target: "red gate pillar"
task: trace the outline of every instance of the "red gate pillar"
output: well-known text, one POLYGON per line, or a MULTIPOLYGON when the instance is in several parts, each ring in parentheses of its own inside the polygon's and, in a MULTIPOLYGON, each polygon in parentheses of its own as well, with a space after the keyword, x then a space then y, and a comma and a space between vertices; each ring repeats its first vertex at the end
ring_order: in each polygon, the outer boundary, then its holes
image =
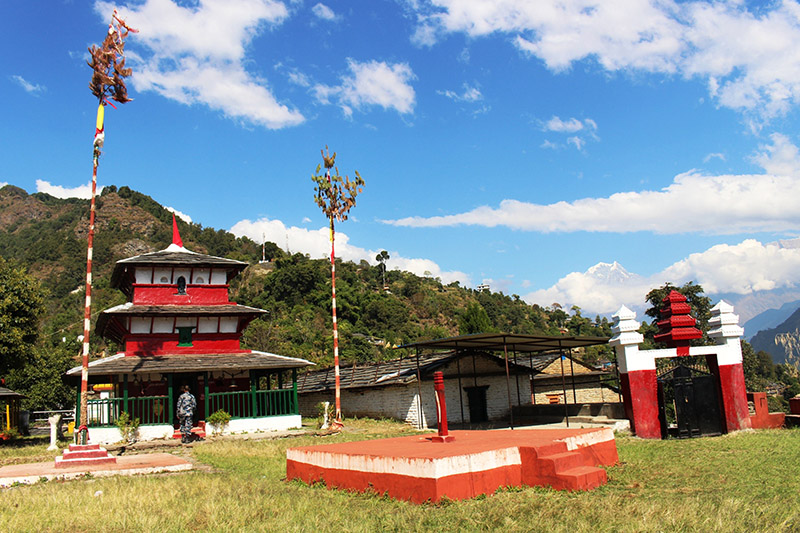
POLYGON ((724 301, 720 301, 711 311, 711 318, 708 325, 712 328, 707 335, 717 342, 716 350, 719 380, 727 432, 743 429, 751 428, 751 423, 747 401, 747 396, 742 362, 741 337, 744 331, 738 324, 738 316, 733 313, 733 307, 724 301))
POLYGON ((639 351, 638 345, 643 341, 643 337, 638 331, 640 324, 635 321, 635 313, 623 305, 613 317, 614 323, 612 330, 614 335, 608 343, 615 347, 621 388, 626 415, 631 424, 631 430, 640 438, 661 438, 661 430, 658 414, 657 381, 655 361, 654 357, 646 352, 639 351))

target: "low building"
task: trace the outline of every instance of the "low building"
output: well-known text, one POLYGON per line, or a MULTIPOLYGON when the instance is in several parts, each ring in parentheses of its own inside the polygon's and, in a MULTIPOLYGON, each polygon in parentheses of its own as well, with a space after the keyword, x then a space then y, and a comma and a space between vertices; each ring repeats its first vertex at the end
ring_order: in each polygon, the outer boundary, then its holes
MULTIPOLYGON (((416 355, 391 361, 345 366, 340 369, 341 404, 345 416, 366 416, 376 418, 394 418, 421 428, 436 427, 436 401, 433 389, 433 373, 439 369, 444 373, 448 424, 471 424, 500 421, 513 425, 513 411, 536 402, 549 403, 597 403, 618 400, 608 383, 609 373, 597 371, 571 356, 569 349, 608 342, 606 338, 488 334, 478 334, 421 342, 403 346, 417 351, 416 355), (561 372, 562 355, 566 363, 564 379, 561 372), (447 351, 426 352, 422 349, 447 351)), ((308 372, 299 378, 298 389, 301 413, 305 416, 317 416, 319 402, 334 402, 335 378, 333 368, 308 372)))
MULTIPOLYGON (((437 423, 436 401, 433 389, 433 373, 438 370, 444 374, 449 423, 460 424, 505 420, 509 414, 505 361, 491 354, 480 352, 446 352, 410 357, 388 361, 346 366, 340 368, 341 403, 345 416, 398 419, 419 428, 435 428, 437 423)), ((298 381, 299 410, 303 416, 318 416, 318 403, 334 401, 335 381, 334 368, 306 372, 298 381)), ((511 363, 510 367, 513 405, 530 401, 529 369, 511 363)))

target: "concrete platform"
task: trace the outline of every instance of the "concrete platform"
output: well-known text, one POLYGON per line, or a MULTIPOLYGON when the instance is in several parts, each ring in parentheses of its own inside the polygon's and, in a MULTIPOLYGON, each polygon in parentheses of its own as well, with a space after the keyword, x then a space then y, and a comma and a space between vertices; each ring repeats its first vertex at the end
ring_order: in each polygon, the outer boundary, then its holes
POLYGON ((451 431, 456 440, 446 443, 431 442, 431 436, 416 436, 292 448, 287 451, 287 479, 299 479, 308 483, 323 482, 332 487, 358 491, 372 490, 399 499, 420 503, 427 501, 437 502, 445 497, 456 500, 472 498, 481 494, 489 494, 503 486, 550 486, 557 489, 576 490, 590 490, 607 482, 606 471, 597 466, 617 464, 618 458, 613 431, 607 428, 595 429, 530 429, 479 431, 451 431))
POLYGON ((43 478, 50 480, 57 479, 75 479, 90 474, 94 477, 105 477, 119 475, 130 475, 191 470, 193 466, 190 461, 174 455, 163 453, 116 456, 116 462, 96 465, 87 464, 56 467, 53 461, 48 462, 11 465, 0 467, 0 487, 7 487, 17 483, 31 484, 38 482, 43 478))

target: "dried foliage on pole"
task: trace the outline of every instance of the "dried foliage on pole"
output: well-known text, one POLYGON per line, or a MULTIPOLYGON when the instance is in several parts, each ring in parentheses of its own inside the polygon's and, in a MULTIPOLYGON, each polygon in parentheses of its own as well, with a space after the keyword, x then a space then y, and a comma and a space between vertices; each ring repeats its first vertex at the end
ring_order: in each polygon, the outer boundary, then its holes
POLYGON ((93 70, 93 75, 89 86, 93 95, 100 99, 109 98, 123 104, 131 101, 127 94, 127 89, 123 80, 132 74, 132 69, 125 67, 124 48, 125 40, 130 32, 137 33, 138 31, 128 26, 125 21, 120 18, 116 10, 114 10, 106 37, 100 46, 93 45, 88 49, 92 59, 88 64, 93 70))
POLYGON ((356 205, 356 196, 363 191, 364 181, 356 170, 356 180, 351 181, 348 176, 342 177, 335 165, 336 152, 330 155, 327 147, 321 152, 325 169, 325 174, 319 174, 322 166, 318 165, 312 179, 316 185, 315 190, 315 201, 329 219, 330 226, 332 291, 332 314, 335 381, 335 420, 331 427, 341 428, 340 378, 339 366, 337 316, 335 281, 335 250, 334 243, 335 239, 334 220, 342 221, 347 220, 349 210, 356 205), (331 169, 335 169, 335 174, 331 175, 331 169))

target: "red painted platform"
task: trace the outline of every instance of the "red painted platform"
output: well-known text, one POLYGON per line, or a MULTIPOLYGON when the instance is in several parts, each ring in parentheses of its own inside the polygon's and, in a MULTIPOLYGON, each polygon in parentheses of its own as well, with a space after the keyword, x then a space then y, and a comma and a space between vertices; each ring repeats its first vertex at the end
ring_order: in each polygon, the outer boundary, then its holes
POLYGON ((445 497, 456 500, 472 498, 481 494, 489 494, 503 486, 550 486, 556 489, 577 490, 590 490, 607 482, 606 470, 598 467, 616 464, 618 457, 613 431, 607 428, 596 429, 531 429, 480 431, 453 431, 454 441, 446 443, 432 442, 430 436, 417 436, 302 447, 287 449, 287 479, 299 479, 309 483, 324 482, 330 487, 359 491, 372 490, 399 499, 415 502, 438 501, 445 497))

